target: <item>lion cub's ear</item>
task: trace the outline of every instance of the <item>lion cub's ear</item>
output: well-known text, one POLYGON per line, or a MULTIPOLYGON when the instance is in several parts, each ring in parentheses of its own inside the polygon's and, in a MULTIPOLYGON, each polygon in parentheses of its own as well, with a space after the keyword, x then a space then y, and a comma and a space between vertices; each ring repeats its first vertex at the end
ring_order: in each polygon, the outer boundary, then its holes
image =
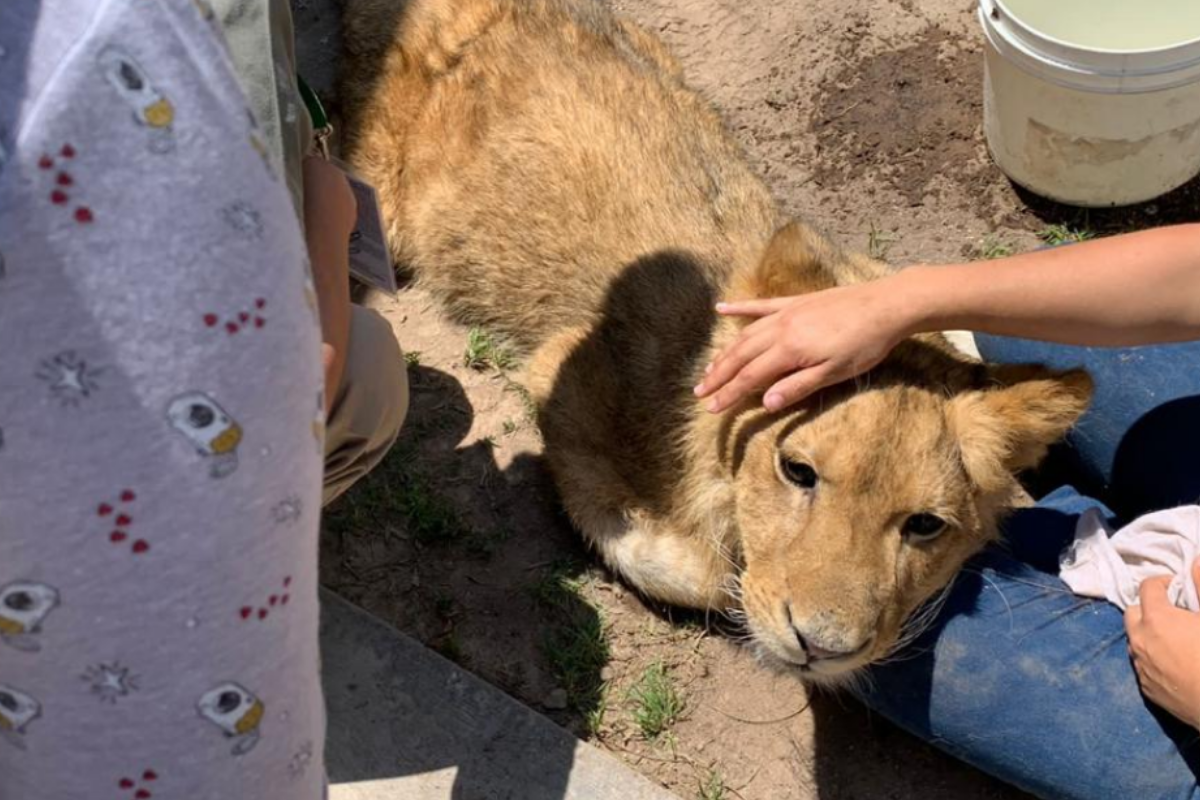
POLYGON ((957 434, 964 463, 973 480, 985 491, 1001 489, 1014 473, 1037 466, 1045 455, 1049 446, 1064 436, 1086 410, 1091 398, 1094 383, 1084 370, 1059 372, 1035 365, 1001 365, 988 368, 989 386, 962 394, 951 401, 947 412, 951 427, 957 434))
POLYGON ((740 269, 732 279, 726 299, 737 300, 768 298, 796 295, 833 287, 835 282, 829 267, 839 257, 836 248, 821 235, 799 222, 793 221, 780 229, 774 234, 758 263, 752 267, 740 269))

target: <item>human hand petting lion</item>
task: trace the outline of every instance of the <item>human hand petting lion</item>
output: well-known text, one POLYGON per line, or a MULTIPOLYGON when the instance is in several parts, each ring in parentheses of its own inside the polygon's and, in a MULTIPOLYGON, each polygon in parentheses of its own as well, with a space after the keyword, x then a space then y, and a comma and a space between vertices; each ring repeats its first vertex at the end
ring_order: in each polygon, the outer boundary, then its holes
POLYGON ((714 395, 706 407, 715 414, 732 406, 756 388, 769 384, 762 403, 768 411, 777 412, 828 386, 847 380, 876 367, 905 336, 905 318, 880 288, 881 281, 835 288, 821 292, 792 297, 717 304, 718 313, 758 318, 744 329, 738 340, 707 367, 704 380, 695 390, 699 397, 714 395))
POLYGON ((957 329, 1083 346, 1133 346, 1193 340, 1200 329, 1200 274, 1194 255, 1200 225, 1171 226, 982 263, 911 267, 874 282, 840 287, 804 295, 718 304, 717 311, 727 316, 758 318, 713 360, 695 391, 713 413, 724 411, 754 392, 764 389, 763 405, 772 413, 797 403, 818 390, 862 374, 878 365, 899 342, 915 334, 957 329), (1137 265, 1139 281, 1129 281, 1129 265, 1137 265))

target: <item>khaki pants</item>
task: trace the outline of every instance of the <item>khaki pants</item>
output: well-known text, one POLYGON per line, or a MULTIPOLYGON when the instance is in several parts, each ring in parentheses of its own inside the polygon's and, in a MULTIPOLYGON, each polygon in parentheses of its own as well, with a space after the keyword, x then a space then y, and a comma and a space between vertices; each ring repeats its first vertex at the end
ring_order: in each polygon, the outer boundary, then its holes
POLYGON ((405 362, 390 325, 374 311, 356 306, 353 310, 350 341, 341 387, 335 399, 327 425, 323 505, 330 503, 376 466, 394 443, 407 412, 408 386, 405 362))
MULTIPOLYGON (((325 477, 323 504, 330 503, 376 466, 394 442, 407 411, 408 389, 405 361, 389 325, 375 312, 354 306, 344 375, 327 423, 325 477)), ((312 125, 295 84, 296 69, 292 22, 288 0, 213 0, 212 4, 224 28, 230 53, 254 112, 264 130, 272 156, 286 178, 302 223, 303 193, 301 162, 311 145, 312 125)))

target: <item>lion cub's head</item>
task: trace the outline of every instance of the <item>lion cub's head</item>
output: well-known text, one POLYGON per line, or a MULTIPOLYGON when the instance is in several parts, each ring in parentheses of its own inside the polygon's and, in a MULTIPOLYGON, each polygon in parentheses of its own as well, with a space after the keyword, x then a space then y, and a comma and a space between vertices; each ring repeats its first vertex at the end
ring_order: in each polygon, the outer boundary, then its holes
MULTIPOLYGON (((754 401, 727 416, 721 445, 733 482, 742 561, 741 596, 748 626, 764 657, 798 667, 809 679, 834 682, 871 662, 888 656, 913 633, 912 613, 946 587, 967 559, 997 534, 997 522, 1018 488, 1013 474, 1036 465, 1085 410, 1091 391, 1091 380, 1081 371, 1057 373, 1035 366, 985 367, 953 355, 936 338, 904 342, 880 367, 856 382, 822 392, 791 411, 769 415, 754 401)), ((791 228, 779 233, 755 274, 734 279, 734 296, 763 296, 806 291, 829 284, 833 273, 842 281, 862 278, 867 262, 838 254, 804 229, 791 228)))

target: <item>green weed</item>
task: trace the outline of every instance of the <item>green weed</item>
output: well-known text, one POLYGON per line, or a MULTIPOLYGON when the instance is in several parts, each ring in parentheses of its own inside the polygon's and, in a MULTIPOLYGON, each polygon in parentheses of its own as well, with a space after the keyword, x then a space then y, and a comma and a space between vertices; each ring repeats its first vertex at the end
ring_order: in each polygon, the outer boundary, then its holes
POLYGON ((868 236, 868 253, 872 259, 879 260, 885 260, 888 253, 893 245, 899 241, 899 236, 893 233, 880 230, 876 226, 872 221, 868 236))
POLYGON ((727 800, 728 795, 724 781, 720 774, 715 770, 711 770, 706 778, 700 785, 698 793, 698 800, 727 800))
POLYGON ((467 346, 463 358, 464 365, 472 369, 480 371, 491 369, 503 372, 513 368, 516 362, 515 358, 510 350, 496 341, 493 336, 481 328, 476 327, 469 330, 467 346))
POLYGON ((1048 245, 1057 245, 1082 242, 1095 238, 1095 233, 1086 227, 1074 228, 1065 224, 1054 224, 1039 233, 1039 237, 1048 245))
POLYGON ((410 476, 394 489, 399 510, 406 518, 409 531, 417 541, 423 544, 445 544, 460 538, 468 531, 451 503, 431 490, 423 477, 410 476))
POLYGON ((572 706, 585 712, 591 712, 600 705, 602 690, 601 671, 610 658, 610 651, 605 635, 604 624, 597 610, 590 608, 584 613, 576 614, 574 619, 549 632, 543 641, 543 651, 559 684, 566 690, 572 706))
POLYGON ((577 577, 581 571, 580 565, 572 559, 563 559, 555 562, 542 572, 536 581, 528 586, 529 593, 538 604, 546 608, 568 608, 574 602, 587 603, 580 593, 587 580, 577 577))
POLYGON ((1009 242, 994 235, 988 235, 982 242, 977 249, 978 257, 985 260, 992 260, 1012 256, 1016 252, 1014 246, 1009 242))
POLYGON ((634 721, 647 739, 656 739, 669 730, 672 725, 680 718, 685 708, 685 703, 663 663, 658 661, 648 667, 637 684, 630 691, 630 697, 634 704, 633 715, 634 721))

